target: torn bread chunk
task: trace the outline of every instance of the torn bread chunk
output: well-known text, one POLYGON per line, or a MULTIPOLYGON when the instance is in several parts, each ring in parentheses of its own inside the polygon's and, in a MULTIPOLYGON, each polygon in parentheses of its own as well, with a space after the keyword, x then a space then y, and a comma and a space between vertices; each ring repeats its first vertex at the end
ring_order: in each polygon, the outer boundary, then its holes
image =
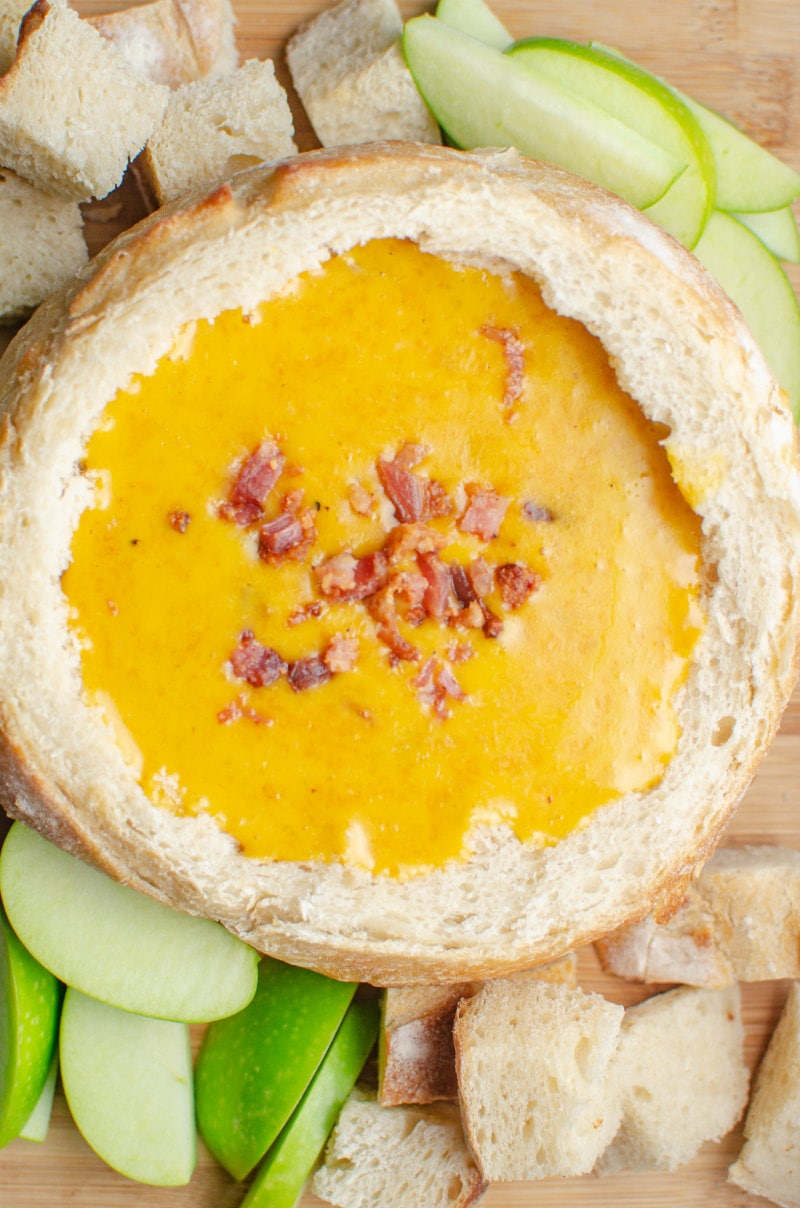
POLYGON ((785 847, 765 845, 717 850, 690 887, 682 904, 669 921, 658 924, 652 916, 618 930, 594 945, 605 969, 627 979, 649 983, 683 983, 713 988, 744 982, 800 977, 800 852, 785 847))
POLYGON ((625 1011, 617 1058, 617 1070, 621 1090, 622 1118, 620 1129, 596 1166, 600 1174, 622 1169, 672 1171, 694 1159, 704 1141, 718 1141, 730 1131, 740 1119, 747 1101, 749 1074, 743 1058, 743 1031, 740 1013, 739 986, 719 990, 685 987, 659 994, 625 1011))
POLYGON ((596 994, 538 980, 506 979, 488 983, 473 998, 462 1001, 457 1011, 454 1031, 461 1111, 470 1147, 486 1180, 534 1180, 556 1176, 575 1176, 590 1172, 616 1132, 622 1116, 614 1062, 624 1010, 596 994))
POLYGON ((20 26, 23 17, 30 7, 33 0, 0 0, 0 75, 4 74, 10 67, 15 57, 20 26))
POLYGON ((800 1208, 800 983, 794 982, 790 988, 785 1007, 757 1073, 754 1090, 744 1125, 744 1144, 737 1160, 728 1170, 729 1181, 751 1194, 760 1195, 786 1208, 800 1208))
POLYGON ((458 1109, 453 1105, 382 1107, 371 1093, 357 1087, 345 1104, 326 1150, 324 1161, 313 1178, 311 1189, 321 1199, 344 1208, 419 1208, 466 1208, 478 1200, 487 1187, 465 1144, 458 1109))
POLYGON ((228 76, 183 85, 172 93, 163 117, 148 143, 137 165, 160 205, 192 190, 208 187, 241 169, 268 160, 280 159, 295 152, 292 117, 285 92, 276 79, 272 62, 253 59, 228 76))
MULTIPOLYGON (((379 1099, 384 1106, 411 1102, 420 1104, 457 1099, 458 1092, 453 1035, 453 1024, 457 1007, 462 998, 470 997, 481 989, 483 982, 462 982, 451 985, 390 988, 384 992, 379 1055, 379 1099)), ((577 986, 577 961, 573 953, 557 960, 512 976, 516 978, 535 978, 577 986)))
POLYGON ((239 62, 235 39, 235 16, 229 0, 154 0, 112 12, 85 18, 104 38, 113 43, 132 70, 153 82, 175 88, 195 80, 225 75, 235 70, 239 62))
POLYGON ((0 78, 0 161, 39 189, 79 201, 103 197, 120 183, 129 160, 140 151, 163 112, 170 91, 166 87, 153 84, 132 73, 118 52, 61 0, 38 0, 22 21, 16 57, 9 71, 0 78))
POLYGON ((87 262, 88 254, 83 235, 82 217, 78 203, 40 192, 9 170, 0 168, 0 324, 9 324, 26 318, 42 300, 65 283, 87 262))
POLYGON ((338 146, 387 138, 432 143, 442 142, 439 128, 416 88, 401 49, 402 19, 394 0, 343 0, 303 25, 287 43, 286 57, 294 85, 322 146, 338 146))

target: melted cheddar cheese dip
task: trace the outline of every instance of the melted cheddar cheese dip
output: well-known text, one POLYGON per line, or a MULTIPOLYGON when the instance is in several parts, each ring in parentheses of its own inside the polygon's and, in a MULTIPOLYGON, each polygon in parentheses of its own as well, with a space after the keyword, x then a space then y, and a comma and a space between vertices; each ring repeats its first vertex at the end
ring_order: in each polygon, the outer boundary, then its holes
POLYGON ((350 862, 397 876, 423 871, 469 853, 470 834, 479 824, 507 825, 523 840, 547 842, 565 835, 606 801, 658 782, 679 741, 673 701, 702 623, 699 601, 699 521, 677 489, 657 431, 618 385, 601 345, 579 324, 550 312, 531 279, 450 264, 401 241, 377 241, 332 259, 248 316, 230 312, 191 328, 153 373, 113 399, 86 452, 86 472, 97 480, 96 503, 82 514, 63 584, 79 637, 86 690, 131 741, 142 786, 156 803, 181 813, 209 812, 251 857, 350 862))

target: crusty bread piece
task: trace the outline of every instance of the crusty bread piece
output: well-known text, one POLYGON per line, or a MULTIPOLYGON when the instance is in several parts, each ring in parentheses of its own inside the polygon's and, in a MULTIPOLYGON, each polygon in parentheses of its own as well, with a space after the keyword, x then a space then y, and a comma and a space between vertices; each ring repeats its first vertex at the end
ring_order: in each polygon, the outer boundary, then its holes
POLYGON ((758 1070, 753 1093, 744 1126, 744 1144, 736 1162, 729 1167, 728 1180, 748 1192, 765 1197, 786 1208, 798 1208, 800 1204, 800 982, 791 985, 783 1012, 758 1070))
POLYGON ((568 173, 503 152, 472 152, 403 143, 317 152, 241 173, 210 196, 160 210, 103 251, 78 283, 42 307, 0 361, 0 559, 15 570, 0 611, 0 790, 8 811, 118 878, 186 911, 210 915, 264 951, 338 976, 380 985, 446 982, 494 977, 555 958, 641 915, 668 892, 677 892, 709 854, 764 752, 796 680, 800 623, 800 491, 796 430, 783 398, 740 315, 693 258, 631 207, 568 173), (487 822, 470 833, 463 859, 412 877, 392 877, 345 864, 249 859, 208 814, 178 816, 149 800, 102 710, 83 693, 79 652, 61 585, 77 518, 95 496, 80 468, 87 440, 117 391, 170 352, 191 323, 239 306, 247 313, 298 276, 361 241, 391 236, 415 240, 424 251, 499 270, 513 266, 541 282, 547 303, 582 322, 603 342, 622 385, 661 428, 677 482, 702 518, 706 621, 675 703, 681 738, 659 784, 608 803, 557 843, 521 842, 502 824, 487 822))
POLYGON ((371 1093, 357 1087, 344 1106, 327 1147, 323 1163, 313 1177, 311 1188, 318 1197, 344 1208, 465 1208, 478 1201, 486 1186, 465 1144, 457 1107, 443 1104, 426 1107, 381 1107, 371 1093))
POLYGON ((604 968, 624 978, 649 983, 678 982, 717 988, 735 983, 800 977, 800 851, 773 845, 718 849, 689 888, 683 903, 670 920, 658 924, 651 915, 598 941, 596 947, 604 968))
POLYGON ((286 57, 295 88, 307 112, 315 132, 324 147, 352 144, 384 138, 436 143, 442 141, 439 128, 415 86, 401 50, 402 19, 394 0, 341 0, 300 27, 287 43, 286 57))
POLYGON ((0 168, 0 324, 15 322, 27 316, 46 297, 65 284, 88 260, 80 208, 76 202, 41 193, 11 171, 0 168))
MULTIPOLYGON (((424 986, 391 988, 385 991, 382 1000, 382 1024, 379 1043, 379 1100, 384 1106, 408 1103, 423 1104, 445 1100, 456 1100, 458 1093, 453 1035, 453 1026, 456 1010, 460 1000, 478 993, 484 982, 464 982, 446 986, 424 986)), ((520 979, 534 978, 577 987, 577 959, 571 952, 558 960, 511 976, 520 979)))
POLYGON ((16 58, 6 75, 0 78, 0 162, 42 190, 78 200, 104 196, 121 181, 129 159, 140 151, 166 106, 168 88, 145 81, 131 72, 118 52, 61 0, 38 0, 23 20, 16 58))
POLYGON ((618 1129, 621 1111, 614 1065, 624 1008, 601 997, 562 985, 533 980, 503 979, 486 984, 479 993, 458 1005, 454 1030, 460 1102, 465 1131, 471 1149, 486 1180, 533 1180, 554 1176, 573 1176, 589 1172, 618 1129))
POLYGON ((622 1169, 672 1171, 694 1159, 704 1141, 718 1141, 732 1129, 740 1119, 747 1101, 749 1073, 743 1058, 743 1031, 740 1012, 739 986, 718 990, 682 987, 655 996, 625 1011, 616 1062, 622 1098, 622 1121, 618 1132, 596 1166, 600 1174, 622 1169))
POLYGON ((30 7, 32 0, 0 0, 0 75, 4 74, 12 64, 16 54, 18 35, 21 22, 23 17, 30 7))
POLYGON ((85 18, 104 38, 113 43, 131 69, 144 78, 174 88, 196 80, 228 74, 236 69, 239 61, 234 32, 236 19, 229 0, 150 0, 149 3, 138 4, 106 14, 90 15, 85 18))
POLYGON ((244 167, 294 154, 297 149, 293 139, 293 121, 286 94, 276 79, 273 62, 253 59, 228 76, 183 85, 172 93, 162 119, 147 144, 138 162, 159 204, 164 204, 191 190, 207 188, 244 167))

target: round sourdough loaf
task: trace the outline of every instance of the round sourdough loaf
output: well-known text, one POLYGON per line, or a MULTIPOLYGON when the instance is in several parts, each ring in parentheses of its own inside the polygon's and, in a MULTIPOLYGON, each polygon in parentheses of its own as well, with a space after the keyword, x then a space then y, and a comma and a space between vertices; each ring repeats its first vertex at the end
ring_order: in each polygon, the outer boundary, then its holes
POLYGON ((774 733, 797 676, 800 626, 800 479, 794 426, 781 394, 739 314, 691 256, 626 204, 559 170, 503 152, 470 153, 404 144, 377 144, 310 154, 244 172, 206 197, 192 197, 157 213, 112 244, 70 287, 41 307, 1 362, 0 547, 3 568, 0 616, 0 707, 2 795, 8 811, 113 876, 185 911, 211 916, 263 951, 344 978, 391 984, 487 977, 545 961, 677 898, 693 870, 707 858, 774 733), (681 728, 679 746, 657 787, 607 804, 566 838, 547 847, 522 844, 500 825, 475 833, 472 857, 402 881, 342 865, 250 860, 208 817, 179 817, 149 802, 102 716, 82 694, 80 659, 60 584, 78 517, 91 496, 79 462, 107 402, 138 373, 151 372, 186 323, 232 308, 252 309, 298 274, 365 240, 402 236, 457 262, 520 270, 538 281, 550 306, 584 323, 603 343, 621 384, 668 433, 664 440, 678 484, 702 519, 703 603, 707 620, 676 702, 681 728))

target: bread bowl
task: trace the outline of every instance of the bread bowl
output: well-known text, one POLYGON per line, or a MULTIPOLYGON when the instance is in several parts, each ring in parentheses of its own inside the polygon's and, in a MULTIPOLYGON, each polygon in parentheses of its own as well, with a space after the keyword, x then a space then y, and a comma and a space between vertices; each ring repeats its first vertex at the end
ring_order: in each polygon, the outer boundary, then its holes
MULTIPOLYGON (((192 196, 160 211, 113 243, 71 287, 41 307, 1 363, 0 540, 5 567, 0 644, 3 803, 10 813, 116 877, 184 910, 216 918, 256 947, 337 976, 394 985, 484 978, 543 962, 653 909, 666 909, 710 852, 773 735, 797 675, 800 626, 800 481, 795 430, 781 395, 740 316, 691 257, 627 205, 559 170, 500 152, 469 153, 405 144, 377 144, 313 153, 246 171, 207 197, 192 196), (299 817, 287 856, 247 853, 252 834, 212 809, 157 805, 142 787, 140 734, 116 723, 108 692, 87 692, 83 672, 86 643, 70 616, 77 597, 61 586, 81 519, 97 507, 96 482, 86 474, 87 446, 118 391, 145 389, 158 364, 186 362, 197 329, 230 309, 251 317, 265 299, 292 298, 299 273, 324 282, 328 264, 385 240, 399 240, 453 272, 505 283, 510 269, 540 286, 546 303, 600 340, 620 387, 631 396, 695 521, 699 555, 683 623, 695 596, 703 615, 665 701, 675 720, 672 736, 656 754, 660 773, 638 789, 606 794, 558 834, 533 826, 519 839, 513 810, 493 801, 469 812, 463 833, 432 860, 423 844, 376 865, 354 841, 309 855, 299 840, 312 815, 299 817)), ((460 744, 452 738, 473 706, 450 698, 438 716, 435 697, 423 724, 448 757, 455 797, 474 787, 475 736, 460 744)), ((322 725, 308 756, 321 759, 331 800, 360 759, 327 744, 322 725)), ((500 416, 497 461, 517 459, 527 419, 523 407, 500 416)), ((292 762, 291 730, 262 726, 280 737, 273 771, 303 785, 306 763, 292 762)), ((409 805, 402 778, 417 775, 413 750, 402 771, 382 777, 396 790, 389 830, 401 830, 409 805)), ((265 710, 279 701, 323 701, 328 685, 300 695, 281 681, 265 710)), ((515 724, 513 689, 505 688, 511 711, 495 728, 500 750, 505 726, 515 724)), ((514 360, 498 339, 499 381, 514 360)), ((316 715, 340 726, 336 709, 323 704, 316 715)), ((542 789, 523 763, 532 798, 542 789)), ((382 664, 397 680, 401 656, 382 664)), ((81 554, 68 574, 88 565, 81 554)))

